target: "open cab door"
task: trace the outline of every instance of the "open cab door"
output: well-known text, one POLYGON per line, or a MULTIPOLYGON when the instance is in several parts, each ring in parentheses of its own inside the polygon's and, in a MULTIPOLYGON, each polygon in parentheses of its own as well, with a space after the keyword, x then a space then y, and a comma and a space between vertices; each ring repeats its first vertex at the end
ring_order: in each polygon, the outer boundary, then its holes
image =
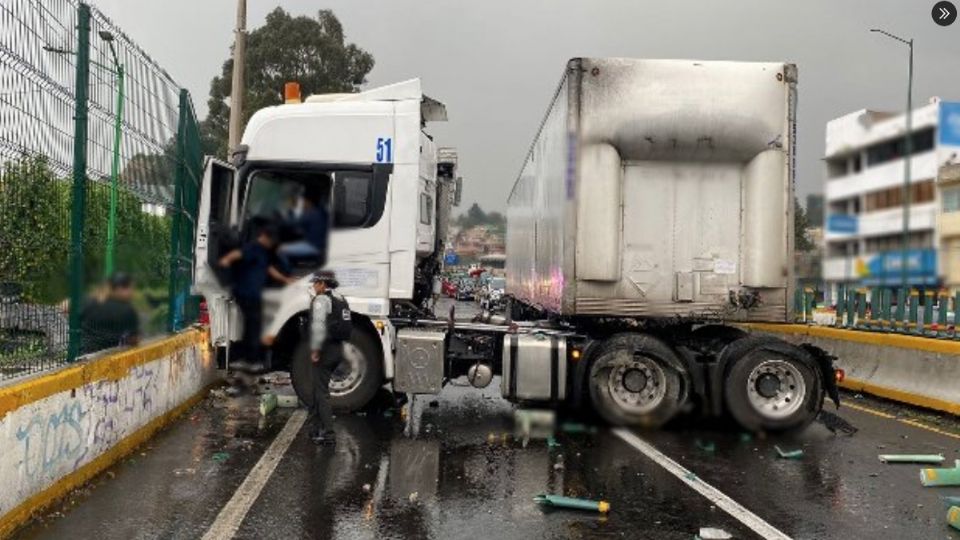
POLYGON ((236 169, 226 163, 208 157, 200 190, 201 194, 197 223, 194 282, 196 293, 205 297, 211 320, 211 339, 214 345, 225 345, 228 340, 238 340, 239 324, 227 324, 228 318, 234 322, 238 319, 230 305, 229 272, 219 267, 219 259, 231 249, 237 247, 236 218, 237 189, 236 184, 236 169))

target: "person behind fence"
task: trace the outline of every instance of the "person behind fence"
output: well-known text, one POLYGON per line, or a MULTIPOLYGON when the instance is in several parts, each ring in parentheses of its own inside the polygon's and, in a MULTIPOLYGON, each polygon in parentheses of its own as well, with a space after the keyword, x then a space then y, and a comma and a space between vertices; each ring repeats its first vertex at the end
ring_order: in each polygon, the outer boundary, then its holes
POLYGON ((240 351, 241 361, 231 363, 239 369, 254 371, 263 370, 261 338, 262 328, 262 294, 268 278, 283 284, 289 284, 295 281, 276 268, 271 262, 277 242, 277 228, 269 223, 264 222, 255 224, 254 239, 243 246, 224 255, 219 262, 222 267, 233 269, 232 293, 243 317, 243 328, 240 351))
POLYGON ((313 402, 312 413, 313 427, 310 434, 312 440, 317 444, 332 445, 336 443, 330 399, 330 378, 343 359, 343 344, 350 339, 352 331, 352 318, 349 304, 337 290, 339 284, 334 273, 330 271, 317 271, 310 279, 313 286, 314 296, 311 303, 310 345, 313 379, 313 402))
POLYGON ((140 326, 139 317, 132 304, 134 285, 131 276, 122 272, 116 272, 108 278, 104 294, 91 297, 81 309, 81 355, 120 346, 137 345, 140 338, 140 326))

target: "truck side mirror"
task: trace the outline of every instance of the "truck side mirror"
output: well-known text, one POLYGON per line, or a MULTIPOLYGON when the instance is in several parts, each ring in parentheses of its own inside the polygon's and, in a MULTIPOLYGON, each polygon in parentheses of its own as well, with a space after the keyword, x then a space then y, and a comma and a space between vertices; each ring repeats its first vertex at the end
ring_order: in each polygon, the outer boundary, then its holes
POLYGON ((455 186, 453 206, 459 207, 461 203, 462 199, 463 178, 458 176, 455 182, 455 186))

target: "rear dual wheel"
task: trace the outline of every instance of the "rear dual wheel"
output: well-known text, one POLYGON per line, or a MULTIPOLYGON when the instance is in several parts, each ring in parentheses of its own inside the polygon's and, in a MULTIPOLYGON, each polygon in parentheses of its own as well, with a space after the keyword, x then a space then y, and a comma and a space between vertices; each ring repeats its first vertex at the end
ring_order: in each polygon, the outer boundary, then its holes
POLYGON ((732 342, 721 352, 721 361, 726 361, 728 366, 724 383, 724 398, 727 409, 735 420, 743 427, 752 431, 788 431, 804 427, 814 420, 821 409, 824 398, 824 390, 815 361, 803 349, 775 338, 750 336, 732 342))
POLYGON ((669 346, 653 336, 639 334, 622 334, 610 338, 600 345, 590 369, 588 385, 591 401, 597 413, 605 420, 613 425, 655 428, 667 422, 678 412, 685 394, 680 360, 669 346))

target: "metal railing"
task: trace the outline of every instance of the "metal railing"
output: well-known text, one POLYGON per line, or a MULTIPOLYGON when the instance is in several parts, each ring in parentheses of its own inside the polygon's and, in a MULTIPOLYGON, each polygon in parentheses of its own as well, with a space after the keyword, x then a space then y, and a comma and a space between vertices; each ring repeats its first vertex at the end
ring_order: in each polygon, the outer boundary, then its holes
POLYGON ((882 287, 865 288, 846 285, 838 285, 835 305, 825 309, 817 306, 817 290, 810 287, 798 287, 795 292, 795 322, 826 325, 860 330, 901 333, 938 338, 960 339, 957 329, 960 325, 960 291, 952 296, 947 290, 929 289, 912 289, 908 291, 902 288, 882 287))
POLYGON ((198 302, 189 296, 193 234, 202 164, 199 127, 189 95, 152 59, 103 13, 77 0, 1 0, 0 5, 0 380, 38 371, 127 339, 110 319, 120 313, 107 299, 131 306, 143 337, 178 330, 196 319, 198 302), (133 280, 133 297, 128 300, 111 294, 106 279, 120 271, 133 280))

